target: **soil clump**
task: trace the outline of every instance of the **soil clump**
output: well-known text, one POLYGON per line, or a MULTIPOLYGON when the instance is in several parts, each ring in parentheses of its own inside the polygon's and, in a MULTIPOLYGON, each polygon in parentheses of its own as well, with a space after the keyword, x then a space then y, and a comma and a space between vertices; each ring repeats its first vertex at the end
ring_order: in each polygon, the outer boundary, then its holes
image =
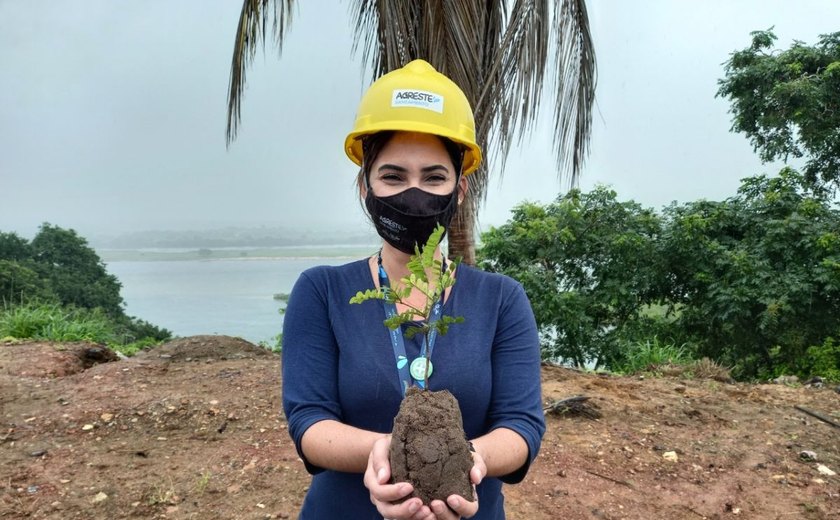
POLYGON ((390 452, 392 482, 410 482, 414 489, 410 497, 419 497, 425 505, 436 499, 445 501, 448 496, 456 494, 472 501, 473 493, 469 473, 473 465, 473 461, 463 428, 462 416, 456 399, 446 390, 433 392, 411 387, 402 402, 393 428, 390 452))

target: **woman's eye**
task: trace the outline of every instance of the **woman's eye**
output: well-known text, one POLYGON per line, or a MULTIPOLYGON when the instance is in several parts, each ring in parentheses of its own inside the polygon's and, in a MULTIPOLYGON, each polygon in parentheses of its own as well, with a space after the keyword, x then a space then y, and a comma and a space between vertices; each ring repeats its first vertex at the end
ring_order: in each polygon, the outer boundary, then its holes
POLYGON ((446 177, 439 175, 434 175, 429 177, 428 176, 427 181, 430 182, 437 183, 441 183, 446 181, 446 177))
POLYGON ((397 182, 401 180, 400 176, 395 174, 386 174, 382 175, 381 179, 388 182, 397 182))

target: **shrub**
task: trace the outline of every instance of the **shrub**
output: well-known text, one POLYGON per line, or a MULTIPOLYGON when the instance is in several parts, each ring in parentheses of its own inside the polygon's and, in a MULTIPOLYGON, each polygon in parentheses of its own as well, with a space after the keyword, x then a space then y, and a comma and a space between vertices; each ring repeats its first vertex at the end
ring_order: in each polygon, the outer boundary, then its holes
POLYGON ((164 342, 148 337, 143 339, 129 343, 121 344, 110 344, 109 347, 114 350, 126 356, 134 356, 137 352, 158 346, 164 342))
POLYGON ((701 379, 710 379, 722 382, 732 382, 733 380, 729 369, 705 357, 699 360, 695 360, 686 367, 690 372, 693 377, 701 379))
POLYGON ((821 345, 811 346, 806 351, 807 368, 807 373, 800 373, 800 377, 806 378, 814 376, 819 376, 829 381, 840 382, 840 341, 836 341, 834 338, 828 337, 821 345))
POLYGON ((514 208, 510 222, 481 234, 482 247, 478 252, 479 264, 483 269, 508 275, 521 283, 530 299, 540 333, 543 359, 561 359, 576 365, 614 368, 613 360, 620 357, 619 347, 622 329, 637 319, 646 306, 654 302, 660 278, 658 269, 660 264, 655 245, 661 231, 661 220, 653 210, 631 201, 619 201, 615 192, 605 187, 598 187, 587 194, 574 189, 547 205, 524 203, 514 208))
POLYGON ((265 341, 261 341, 259 344, 261 347, 271 351, 278 354, 282 352, 282 333, 279 333, 272 338, 273 342, 265 341))
POLYGON ((660 342, 656 336, 651 339, 626 345, 622 350, 622 359, 615 364, 614 370, 626 374, 631 374, 656 371, 661 367, 672 365, 687 365, 692 361, 686 346, 677 346, 673 344, 660 342))
POLYGON ((156 326, 144 320, 134 317, 123 316, 117 319, 117 332, 120 338, 123 343, 131 343, 147 339, 150 339, 159 342, 166 341, 172 338, 172 333, 167 329, 156 326))

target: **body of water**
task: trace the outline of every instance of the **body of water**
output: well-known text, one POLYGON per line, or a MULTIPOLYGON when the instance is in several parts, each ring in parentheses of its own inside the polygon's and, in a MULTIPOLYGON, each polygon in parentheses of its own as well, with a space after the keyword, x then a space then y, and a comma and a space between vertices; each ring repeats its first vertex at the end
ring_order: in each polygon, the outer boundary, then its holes
POLYGON ((278 312, 284 303, 272 297, 277 293, 289 293, 301 272, 310 267, 318 265, 339 265, 354 260, 350 258, 271 258, 273 259, 229 260, 136 261, 112 261, 107 264, 108 271, 119 279, 123 286, 122 293, 128 314, 168 329, 178 336, 205 334, 222 334, 241 337, 252 342, 269 341, 282 330, 283 316, 278 312))

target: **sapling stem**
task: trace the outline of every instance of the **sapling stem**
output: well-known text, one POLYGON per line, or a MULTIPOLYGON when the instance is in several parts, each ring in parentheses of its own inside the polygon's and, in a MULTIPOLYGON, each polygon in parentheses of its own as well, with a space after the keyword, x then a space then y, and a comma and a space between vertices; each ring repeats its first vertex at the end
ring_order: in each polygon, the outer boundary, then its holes
MULTIPOLYGON (((409 330, 412 335, 421 332, 425 336, 426 346, 430 345, 431 336, 433 331, 442 336, 446 334, 449 324, 463 322, 463 317, 442 316, 434 323, 429 323, 429 317, 433 307, 446 290, 454 285, 455 280, 452 274, 457 262, 450 263, 444 268, 443 264, 435 259, 433 254, 437 249, 445 231, 439 224, 429 238, 421 253, 420 249, 416 248, 408 263, 410 275, 391 283, 392 287, 379 287, 374 290, 360 291, 349 301, 352 305, 375 299, 384 300, 390 303, 403 305, 406 310, 386 319, 384 324, 393 331, 403 324, 420 317, 424 323, 409 330), (407 302, 402 294, 410 295, 412 290, 416 290, 426 298, 422 309, 407 302)), ((427 349, 423 357, 425 362, 423 382, 423 389, 428 391, 428 381, 430 374, 430 353, 427 349)))

